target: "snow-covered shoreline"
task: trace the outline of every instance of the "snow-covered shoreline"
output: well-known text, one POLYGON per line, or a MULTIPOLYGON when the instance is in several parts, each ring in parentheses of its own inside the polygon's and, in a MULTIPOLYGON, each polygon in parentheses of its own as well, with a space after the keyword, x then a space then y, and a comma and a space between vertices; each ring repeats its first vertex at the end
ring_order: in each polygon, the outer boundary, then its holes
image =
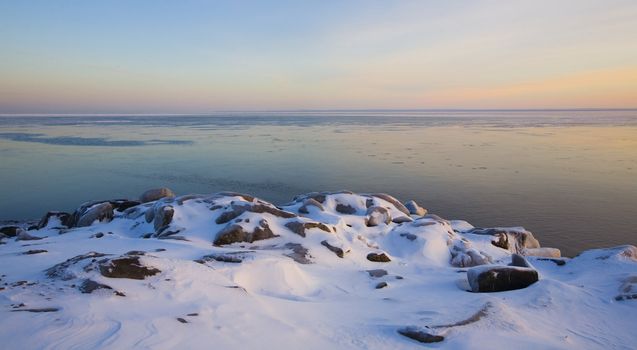
POLYGON ((522 228, 476 228, 463 220, 446 220, 411 201, 404 204, 387 194, 355 194, 347 191, 308 193, 280 207, 248 195, 228 192, 206 195, 175 196, 169 189, 154 189, 143 194, 140 199, 87 202, 74 213, 49 212, 36 226, 3 226, 0 241, 0 340, 5 348, 171 348, 175 347, 304 348, 498 348, 514 345, 521 348, 633 348, 637 340, 637 248, 631 245, 586 251, 572 259, 561 257, 558 249, 542 247, 532 234, 522 228))

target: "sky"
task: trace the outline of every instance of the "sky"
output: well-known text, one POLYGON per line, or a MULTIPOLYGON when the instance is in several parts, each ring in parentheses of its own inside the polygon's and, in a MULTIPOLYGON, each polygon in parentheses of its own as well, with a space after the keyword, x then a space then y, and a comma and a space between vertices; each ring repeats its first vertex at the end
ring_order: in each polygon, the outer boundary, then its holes
POLYGON ((0 113, 202 113, 225 110, 322 109, 555 108, 637 108, 637 0, 430 1, 325 1, 144 1, 0 0, 0 113))

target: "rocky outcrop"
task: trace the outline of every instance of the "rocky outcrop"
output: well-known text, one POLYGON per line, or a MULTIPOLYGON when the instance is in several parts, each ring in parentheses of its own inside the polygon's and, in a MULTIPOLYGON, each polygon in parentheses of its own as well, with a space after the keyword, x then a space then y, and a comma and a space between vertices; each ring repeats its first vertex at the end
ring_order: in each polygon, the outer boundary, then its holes
POLYGON ((216 246, 225 245, 240 242, 247 242, 251 243, 255 241, 277 237, 270 228, 268 222, 264 219, 263 219, 250 231, 241 224, 234 224, 232 223, 227 226, 218 233, 216 238, 213 243, 216 246))
POLYGON ((174 197, 175 195, 171 189, 163 187, 161 188, 149 189, 142 194, 139 199, 141 203, 145 203, 154 201, 167 197, 174 197))
POLYGON ((224 211, 221 215, 219 215, 215 221, 218 224, 223 224, 228 222, 237 218, 246 212, 263 214, 264 212, 280 218, 293 218, 297 216, 293 213, 284 211, 268 204, 260 203, 232 202, 228 211, 224 211))
POLYGON ((335 254, 340 258, 344 258, 345 253, 349 252, 348 251, 334 244, 327 241, 328 240, 324 240, 322 241, 321 242, 321 246, 322 245, 335 254))

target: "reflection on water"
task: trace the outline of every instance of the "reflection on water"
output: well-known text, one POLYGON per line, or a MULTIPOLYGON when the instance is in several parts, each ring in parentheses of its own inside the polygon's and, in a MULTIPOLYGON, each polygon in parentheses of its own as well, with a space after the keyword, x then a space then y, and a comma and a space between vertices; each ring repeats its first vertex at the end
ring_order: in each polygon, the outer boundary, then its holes
POLYGON ((404 200, 415 199, 431 211, 448 218, 461 218, 482 226, 523 226, 533 231, 544 245, 557 246, 570 256, 585 248, 637 242, 637 111, 369 111, 341 112, 292 112, 205 116, 63 117, 0 117, 0 194, 0 220, 38 218, 48 210, 71 210, 85 200, 120 197, 135 197, 148 187, 169 186, 179 193, 205 193, 227 190, 248 192, 277 203, 287 202, 296 194, 310 191, 348 189, 359 192, 387 192, 404 200))

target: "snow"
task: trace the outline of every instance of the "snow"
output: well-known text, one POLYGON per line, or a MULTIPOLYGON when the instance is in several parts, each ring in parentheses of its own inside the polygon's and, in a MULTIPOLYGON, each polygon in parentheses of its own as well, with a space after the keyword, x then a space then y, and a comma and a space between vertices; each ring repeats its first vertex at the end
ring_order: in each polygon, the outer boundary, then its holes
POLYGON ((539 272, 540 280, 524 289, 493 293, 469 293, 467 269, 481 270, 510 264, 512 251, 492 245, 493 235, 469 233, 475 227, 463 220, 446 220, 434 215, 410 215, 414 221, 367 226, 367 208, 375 206, 386 208, 393 219, 406 215, 389 197, 343 192, 301 195, 280 208, 264 201, 232 193, 161 199, 116 212, 113 216, 84 227, 67 228, 53 216, 44 229, 30 229, 27 234, 44 239, 24 241, 8 236, 0 247, 0 343, 5 349, 72 348, 194 348, 289 349, 398 349, 446 348, 455 349, 487 349, 511 347, 522 349, 632 349, 637 343, 637 300, 630 297, 637 292, 637 247, 627 246, 586 251, 574 258, 560 258, 558 250, 533 247, 524 248, 530 265, 539 272), (162 271, 143 280, 103 277, 98 266, 121 256, 138 256, 141 265, 162 271), (264 219, 275 238, 216 246, 212 243, 227 225, 240 225, 247 233, 256 230, 264 219), (167 230, 175 233, 162 237, 145 214, 169 204, 175 210, 167 230), (65 277, 47 275, 46 270, 66 260, 93 251, 110 255, 79 260, 62 268, 65 277), (425 344, 399 334, 400 329, 413 329, 444 337, 441 342, 425 344), (304 238, 284 225, 292 221, 326 224, 330 232, 314 227, 306 229, 304 238), (112 288, 83 294, 78 288, 86 278, 112 288), (238 206, 253 207, 226 222, 217 224, 216 219, 238 206), (291 258, 293 246, 306 248, 309 265, 291 258), (318 195, 324 209, 310 204, 305 213, 298 212, 304 203, 318 195), (390 262, 371 262, 366 257, 370 253, 386 253, 390 262), (199 258, 213 254, 235 257, 233 262, 199 258), (325 241, 344 250, 343 259, 321 244, 325 241), (373 278, 367 270, 386 269, 387 275, 373 278), (353 213, 337 212, 338 204, 353 207, 353 213), (26 251, 47 250, 26 256, 26 251), (375 289, 383 281, 388 287, 375 289))

